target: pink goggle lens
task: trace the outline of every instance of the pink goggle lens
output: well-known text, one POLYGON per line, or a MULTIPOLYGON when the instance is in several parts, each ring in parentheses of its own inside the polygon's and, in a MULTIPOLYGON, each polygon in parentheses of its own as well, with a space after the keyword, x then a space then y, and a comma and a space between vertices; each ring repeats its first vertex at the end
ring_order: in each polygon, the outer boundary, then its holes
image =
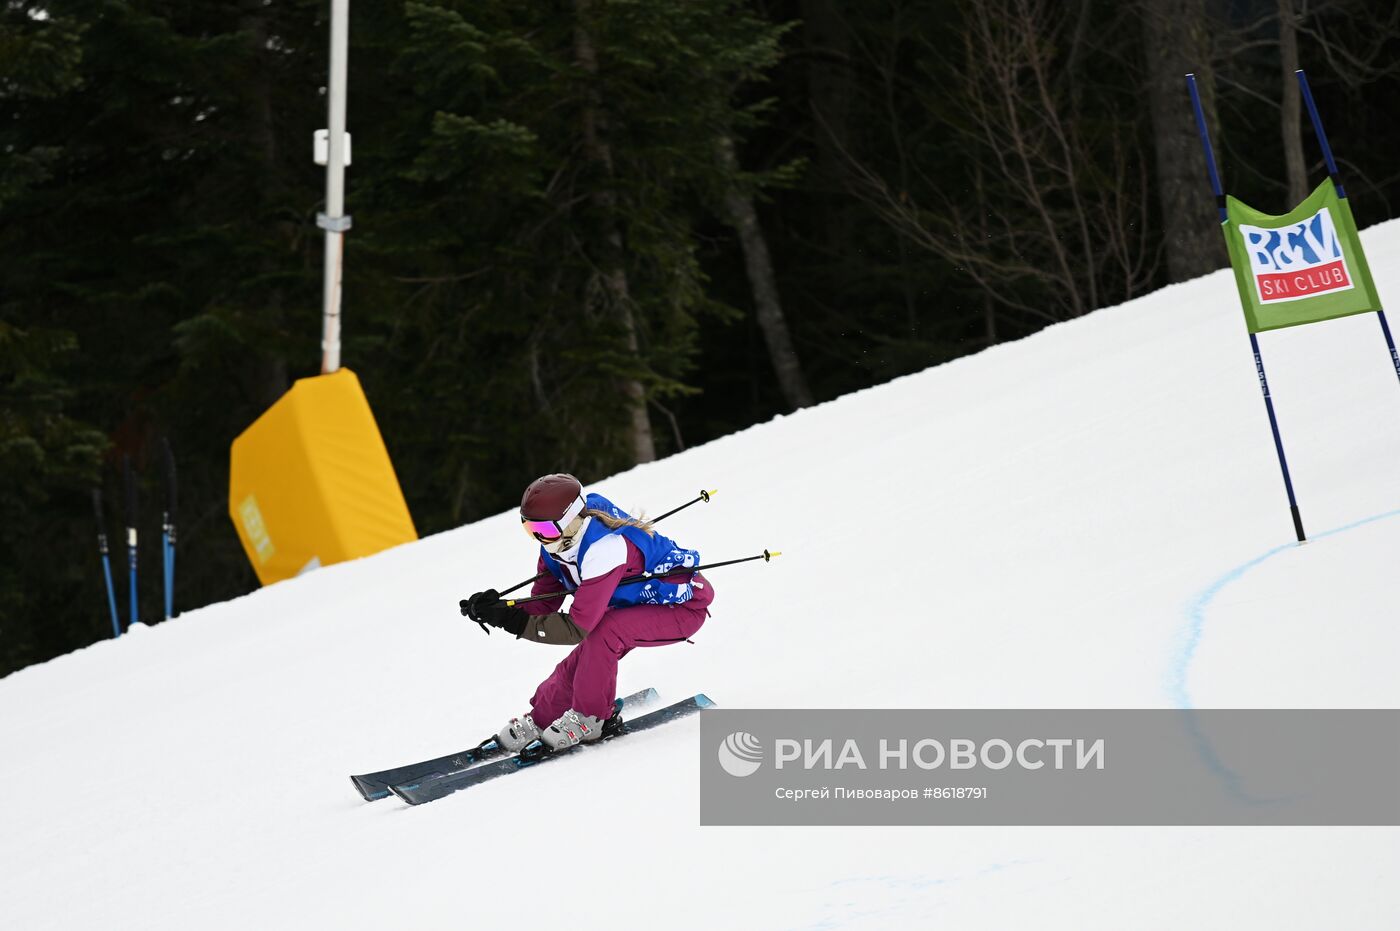
POLYGON ((527 533, 539 540, 544 541, 557 539, 563 535, 562 529, 557 522, 552 520, 544 521, 539 521, 522 518, 522 525, 527 533))

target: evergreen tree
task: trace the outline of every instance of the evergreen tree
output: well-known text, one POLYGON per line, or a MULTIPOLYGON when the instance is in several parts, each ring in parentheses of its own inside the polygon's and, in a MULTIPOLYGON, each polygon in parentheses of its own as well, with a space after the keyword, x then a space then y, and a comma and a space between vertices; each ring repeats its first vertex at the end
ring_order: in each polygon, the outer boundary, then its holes
POLYGON ((450 429, 417 434, 404 458, 432 467, 433 475, 407 485, 452 501, 451 521, 507 506, 526 475, 561 466, 589 477, 611 472, 682 442, 665 405, 689 392, 700 327, 735 318, 735 310, 708 297, 697 232, 738 172, 714 158, 717 139, 747 129, 754 117, 734 100, 736 84, 755 78, 776 59, 780 31, 725 0, 589 4, 409 3, 410 38, 397 72, 413 85, 418 132, 385 142, 400 173, 359 191, 356 209, 367 218, 364 246, 375 253, 370 275, 395 277, 410 287, 375 300, 395 313, 387 346, 434 399, 450 429))
MULTIPOLYGON (((74 504, 95 479, 105 438, 70 412, 79 373, 71 367, 76 340, 70 331, 33 324, 34 308, 24 300, 22 269, 7 265, 15 274, 0 291, 0 490, 0 675, 94 637, 84 615, 63 610, 64 593, 73 591, 92 565, 73 558, 54 564, 48 544, 56 535, 74 543, 74 504)), ((36 109, 78 86, 81 59, 80 30, 72 20, 52 16, 39 5, 9 4, 0 15, 0 218, 22 205, 26 196, 49 179, 63 152, 18 130, 36 109)))

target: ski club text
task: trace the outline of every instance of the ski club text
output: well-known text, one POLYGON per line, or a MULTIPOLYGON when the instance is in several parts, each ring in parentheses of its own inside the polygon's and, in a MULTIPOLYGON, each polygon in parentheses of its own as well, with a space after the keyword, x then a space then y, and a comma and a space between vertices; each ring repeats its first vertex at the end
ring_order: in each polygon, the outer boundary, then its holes
POLYGON ((1352 289, 1353 283, 1329 207, 1323 207, 1310 218, 1282 228, 1265 228, 1242 224, 1237 226, 1245 246, 1259 301, 1264 304, 1299 300, 1322 294, 1352 289))

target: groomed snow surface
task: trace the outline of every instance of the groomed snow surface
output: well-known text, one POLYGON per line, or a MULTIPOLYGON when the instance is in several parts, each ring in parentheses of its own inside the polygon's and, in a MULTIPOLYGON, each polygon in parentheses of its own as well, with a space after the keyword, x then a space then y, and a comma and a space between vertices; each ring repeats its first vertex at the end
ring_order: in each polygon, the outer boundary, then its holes
MULTIPOLYGON (((0 679, 0 926, 17 929, 392 928, 1393 928, 1400 906, 1400 832, 1391 828, 700 828, 696 719, 420 806, 359 800, 346 776, 460 749, 518 712, 563 651, 484 633, 458 615, 458 598, 529 575, 535 555, 510 513, 353 563, 334 566, 0 679)), ((1310 543, 1296 546, 1233 281, 1224 271, 645 465, 594 486, 624 506, 656 514, 708 487, 721 494, 667 521, 667 532, 714 560, 780 548, 782 559, 715 571, 716 606, 695 644, 635 652, 622 663, 621 691, 655 685, 669 701, 702 691, 729 707, 1394 707, 1400 704, 1395 564, 1400 523, 1400 389, 1373 314, 1260 336, 1310 543)), ((1382 296, 1400 300, 1400 222, 1364 234, 1382 296)))

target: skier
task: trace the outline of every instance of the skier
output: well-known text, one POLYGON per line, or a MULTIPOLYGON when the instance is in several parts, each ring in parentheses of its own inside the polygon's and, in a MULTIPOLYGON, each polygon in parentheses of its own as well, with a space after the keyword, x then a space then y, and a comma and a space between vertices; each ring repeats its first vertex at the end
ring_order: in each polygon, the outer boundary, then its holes
POLYGON ((714 593, 707 579, 689 569, 699 565, 699 552, 682 548, 644 522, 634 519, 600 494, 586 493, 576 477, 558 472, 535 480, 525 490, 519 510, 523 529, 541 544, 538 568, 543 577, 535 583, 531 594, 558 594, 553 598, 510 607, 493 588, 470 596, 463 611, 473 620, 537 642, 576 645, 532 695, 530 712, 507 723, 496 738, 505 750, 515 753, 537 739, 553 751, 600 738, 621 725, 614 707, 618 661, 635 647, 660 646, 687 640, 704 624, 714 593), (620 586, 620 580, 646 572, 653 578, 620 586), (568 593, 574 596, 569 613, 558 611, 568 593))

